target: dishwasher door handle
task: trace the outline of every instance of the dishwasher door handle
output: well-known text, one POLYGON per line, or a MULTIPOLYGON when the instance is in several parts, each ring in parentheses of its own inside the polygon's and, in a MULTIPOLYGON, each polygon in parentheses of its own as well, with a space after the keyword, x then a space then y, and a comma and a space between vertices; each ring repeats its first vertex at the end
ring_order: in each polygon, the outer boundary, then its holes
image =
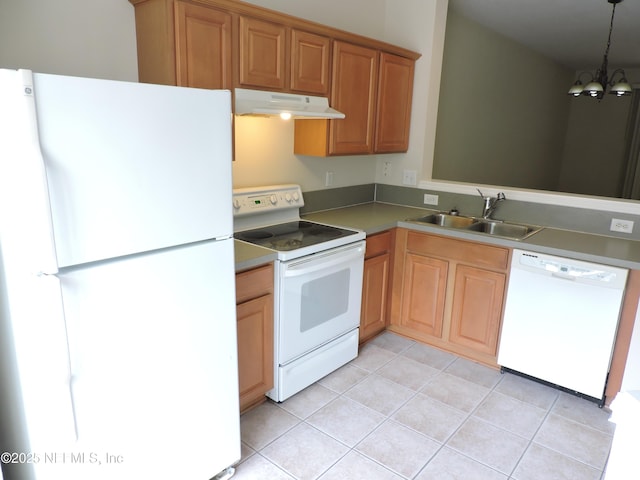
POLYGON ((556 272, 553 272, 551 276, 555 278, 572 281, 576 281, 577 277, 570 275, 560 273, 556 272))

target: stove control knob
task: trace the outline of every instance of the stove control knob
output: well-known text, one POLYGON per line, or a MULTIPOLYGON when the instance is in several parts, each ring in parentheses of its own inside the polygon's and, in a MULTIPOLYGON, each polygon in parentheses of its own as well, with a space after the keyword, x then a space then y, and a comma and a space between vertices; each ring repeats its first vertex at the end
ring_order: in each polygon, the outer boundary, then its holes
POLYGON ((292 197, 290 193, 286 193, 285 197, 286 201, 290 203, 292 201, 292 197))
POLYGON ((239 209, 241 206, 240 200, 238 199, 233 199, 233 205, 234 209, 239 209))
POLYGON ((277 196, 274 194, 272 194, 269 199, 270 199, 271 204, 274 205, 277 203, 277 196))
POLYGON ((298 202, 300 198, 299 194, 297 191, 293 193, 293 198, 295 202, 298 202))

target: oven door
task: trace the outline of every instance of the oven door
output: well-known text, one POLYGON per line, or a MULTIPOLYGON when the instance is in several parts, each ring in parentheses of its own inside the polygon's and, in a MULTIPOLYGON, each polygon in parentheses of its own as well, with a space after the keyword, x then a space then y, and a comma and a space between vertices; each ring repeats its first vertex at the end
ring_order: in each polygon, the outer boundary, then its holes
POLYGON ((284 365, 309 352, 354 329, 359 327, 364 260, 365 242, 361 241, 345 247, 341 247, 286 262, 281 262, 279 266, 278 283, 280 300, 277 325, 277 363, 284 365))

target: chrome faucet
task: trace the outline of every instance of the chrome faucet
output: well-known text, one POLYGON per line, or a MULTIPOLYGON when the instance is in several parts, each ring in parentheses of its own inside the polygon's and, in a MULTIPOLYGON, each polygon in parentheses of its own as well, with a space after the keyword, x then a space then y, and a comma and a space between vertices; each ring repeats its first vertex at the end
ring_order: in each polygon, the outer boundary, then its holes
POLYGON ((482 217, 484 219, 490 219, 490 218, 497 206, 498 202, 506 199, 506 198, 503 192, 499 192, 496 197, 485 196, 479 189, 477 189, 484 202, 483 206, 482 217))

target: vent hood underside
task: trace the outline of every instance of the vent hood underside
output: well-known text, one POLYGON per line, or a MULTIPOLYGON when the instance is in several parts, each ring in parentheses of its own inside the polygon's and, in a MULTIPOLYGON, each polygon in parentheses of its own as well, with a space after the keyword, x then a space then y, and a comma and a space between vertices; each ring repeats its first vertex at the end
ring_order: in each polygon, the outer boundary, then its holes
POLYGON ((330 107, 327 98, 314 96, 235 88, 235 115, 280 116, 284 113, 289 113, 293 119, 316 119, 320 118, 331 119, 340 119, 345 118, 344 114, 330 107))

